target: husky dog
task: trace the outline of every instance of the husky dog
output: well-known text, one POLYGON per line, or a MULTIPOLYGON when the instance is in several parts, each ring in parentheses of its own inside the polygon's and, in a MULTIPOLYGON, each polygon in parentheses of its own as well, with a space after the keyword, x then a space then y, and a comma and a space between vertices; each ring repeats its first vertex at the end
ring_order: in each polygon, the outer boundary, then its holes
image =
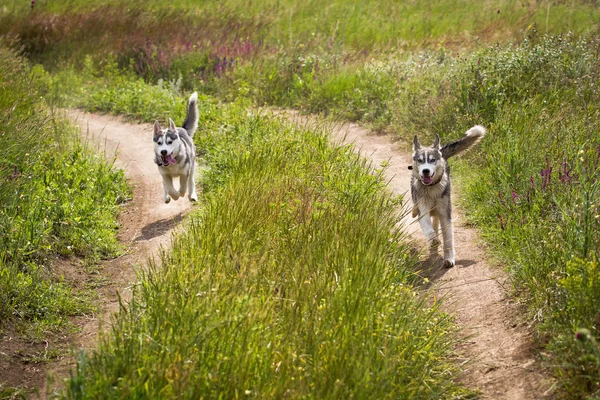
POLYGON ((199 116, 196 91, 189 98, 186 118, 181 128, 177 128, 172 120, 168 118, 168 127, 163 130, 157 120, 154 125, 154 144, 155 162, 163 178, 164 202, 168 203, 173 199, 185 196, 189 186, 189 200, 193 202, 197 201, 197 197, 194 178, 195 168, 195 147, 193 141, 193 136, 197 128, 199 116), (174 176, 179 178, 179 190, 174 189, 173 180, 174 176))
POLYGON ((444 256, 443 267, 450 268, 455 265, 455 258, 453 238, 453 225, 451 213, 452 209, 451 204, 450 170, 447 160, 451 157, 464 151, 476 144, 482 139, 486 132, 484 127, 477 125, 468 130, 464 137, 440 148, 440 140, 437 133, 432 147, 421 147, 416 134, 413 141, 413 161, 411 183, 411 192, 413 203, 412 214, 413 218, 419 217, 421 227, 431 247, 432 252, 436 253, 440 242, 438 238, 438 231, 440 224, 442 229, 444 256))

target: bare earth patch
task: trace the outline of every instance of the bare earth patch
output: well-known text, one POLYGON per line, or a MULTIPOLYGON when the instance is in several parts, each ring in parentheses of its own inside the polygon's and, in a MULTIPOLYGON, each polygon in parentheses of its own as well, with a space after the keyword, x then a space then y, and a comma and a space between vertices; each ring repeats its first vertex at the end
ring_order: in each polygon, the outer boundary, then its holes
MULTIPOLYGON (((444 309, 454 315, 464 339, 456 351, 464 362, 464 373, 459 379, 466 386, 481 392, 481 399, 531 400, 547 397, 551 390, 552 383, 549 377, 542 372, 541 367, 535 357, 532 328, 518 318, 523 308, 511 300, 506 291, 507 275, 499 266, 493 267, 488 263, 483 246, 478 238, 476 230, 466 225, 460 211, 454 206, 454 227, 457 264, 454 268, 446 269, 441 267, 441 260, 433 260, 428 257, 423 258, 423 275, 432 281, 433 297, 445 297, 444 309)), ((410 172, 407 167, 413 163, 409 146, 393 140, 390 136, 376 134, 355 124, 325 122, 310 116, 301 116, 296 112, 284 111, 279 114, 284 115, 297 125, 311 127, 326 125, 336 143, 352 143, 360 154, 371 161, 374 167, 389 164, 384 173, 390 190, 397 194, 406 194, 410 200, 410 172)), ((402 222, 422 254, 429 255, 424 236, 417 221, 407 211, 402 222)), ((408 200, 407 204, 410 208, 413 204, 408 200)))

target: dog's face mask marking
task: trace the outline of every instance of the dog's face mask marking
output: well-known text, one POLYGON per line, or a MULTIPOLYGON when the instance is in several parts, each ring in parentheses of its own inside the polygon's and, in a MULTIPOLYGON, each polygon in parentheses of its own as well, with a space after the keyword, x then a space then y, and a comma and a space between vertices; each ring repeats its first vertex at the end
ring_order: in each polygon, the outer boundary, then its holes
POLYGON ((425 185, 431 185, 437 177, 441 176, 443 172, 443 163, 440 162, 442 157, 439 144, 439 137, 436 133, 436 137, 433 146, 429 147, 421 147, 416 135, 414 136, 413 145, 413 170, 418 176, 421 182, 425 185))
POLYGON ((170 118, 169 120, 169 127, 166 129, 161 129, 159 122, 157 120, 154 125, 154 150, 157 158, 163 166, 168 166, 176 163, 175 157, 178 155, 181 144, 180 138, 174 123, 170 118))

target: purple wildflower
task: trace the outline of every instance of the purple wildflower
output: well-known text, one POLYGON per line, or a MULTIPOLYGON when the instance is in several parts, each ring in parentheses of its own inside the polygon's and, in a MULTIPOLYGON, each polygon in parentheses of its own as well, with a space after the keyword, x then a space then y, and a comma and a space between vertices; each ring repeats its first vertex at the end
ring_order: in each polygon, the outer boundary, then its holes
POLYGON ((221 65, 221 61, 220 57, 217 57, 216 63, 214 67, 214 70, 218 78, 222 77, 221 76, 222 69, 221 65))
POLYGON ((575 335, 575 339, 579 341, 584 342, 591 340, 592 336, 589 330, 588 329, 580 328, 582 329, 578 329, 575 335))
POLYGON ((572 168, 568 168, 568 165, 566 159, 562 164, 562 171, 559 171, 559 179, 561 183, 571 183, 572 179, 572 175, 571 174, 572 168))
POLYGON ((17 166, 15 164, 12 175, 10 175, 8 179, 12 181, 17 179, 21 176, 21 172, 19 171, 17 166))
POLYGON ((513 189, 511 194, 513 203, 514 204, 516 204, 520 199, 520 197, 513 189))
POLYGON ((500 201, 501 204, 504 205, 505 205, 504 198, 503 200, 502 192, 500 191, 498 191, 498 197, 500 201))
POLYGON ((546 169, 542 170, 540 173, 542 177, 542 188, 545 192, 551 181, 552 171, 553 169, 548 160, 548 158, 546 158, 546 169))

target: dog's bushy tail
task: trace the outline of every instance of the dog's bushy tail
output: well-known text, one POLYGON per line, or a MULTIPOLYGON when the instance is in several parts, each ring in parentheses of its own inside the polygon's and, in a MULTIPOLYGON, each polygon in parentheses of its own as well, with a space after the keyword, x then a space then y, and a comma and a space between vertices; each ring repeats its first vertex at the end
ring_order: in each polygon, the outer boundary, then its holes
POLYGON ((459 139, 444 146, 440 150, 444 159, 447 159, 451 157, 467 150, 479 142, 483 138, 486 133, 486 129, 480 125, 476 125, 468 130, 463 138, 459 139))
POLYGON ((193 137, 198 125, 199 118, 198 105, 198 101, 197 92, 194 92, 190 97, 188 101, 186 120, 183 123, 182 128, 185 129, 190 137, 193 137))

